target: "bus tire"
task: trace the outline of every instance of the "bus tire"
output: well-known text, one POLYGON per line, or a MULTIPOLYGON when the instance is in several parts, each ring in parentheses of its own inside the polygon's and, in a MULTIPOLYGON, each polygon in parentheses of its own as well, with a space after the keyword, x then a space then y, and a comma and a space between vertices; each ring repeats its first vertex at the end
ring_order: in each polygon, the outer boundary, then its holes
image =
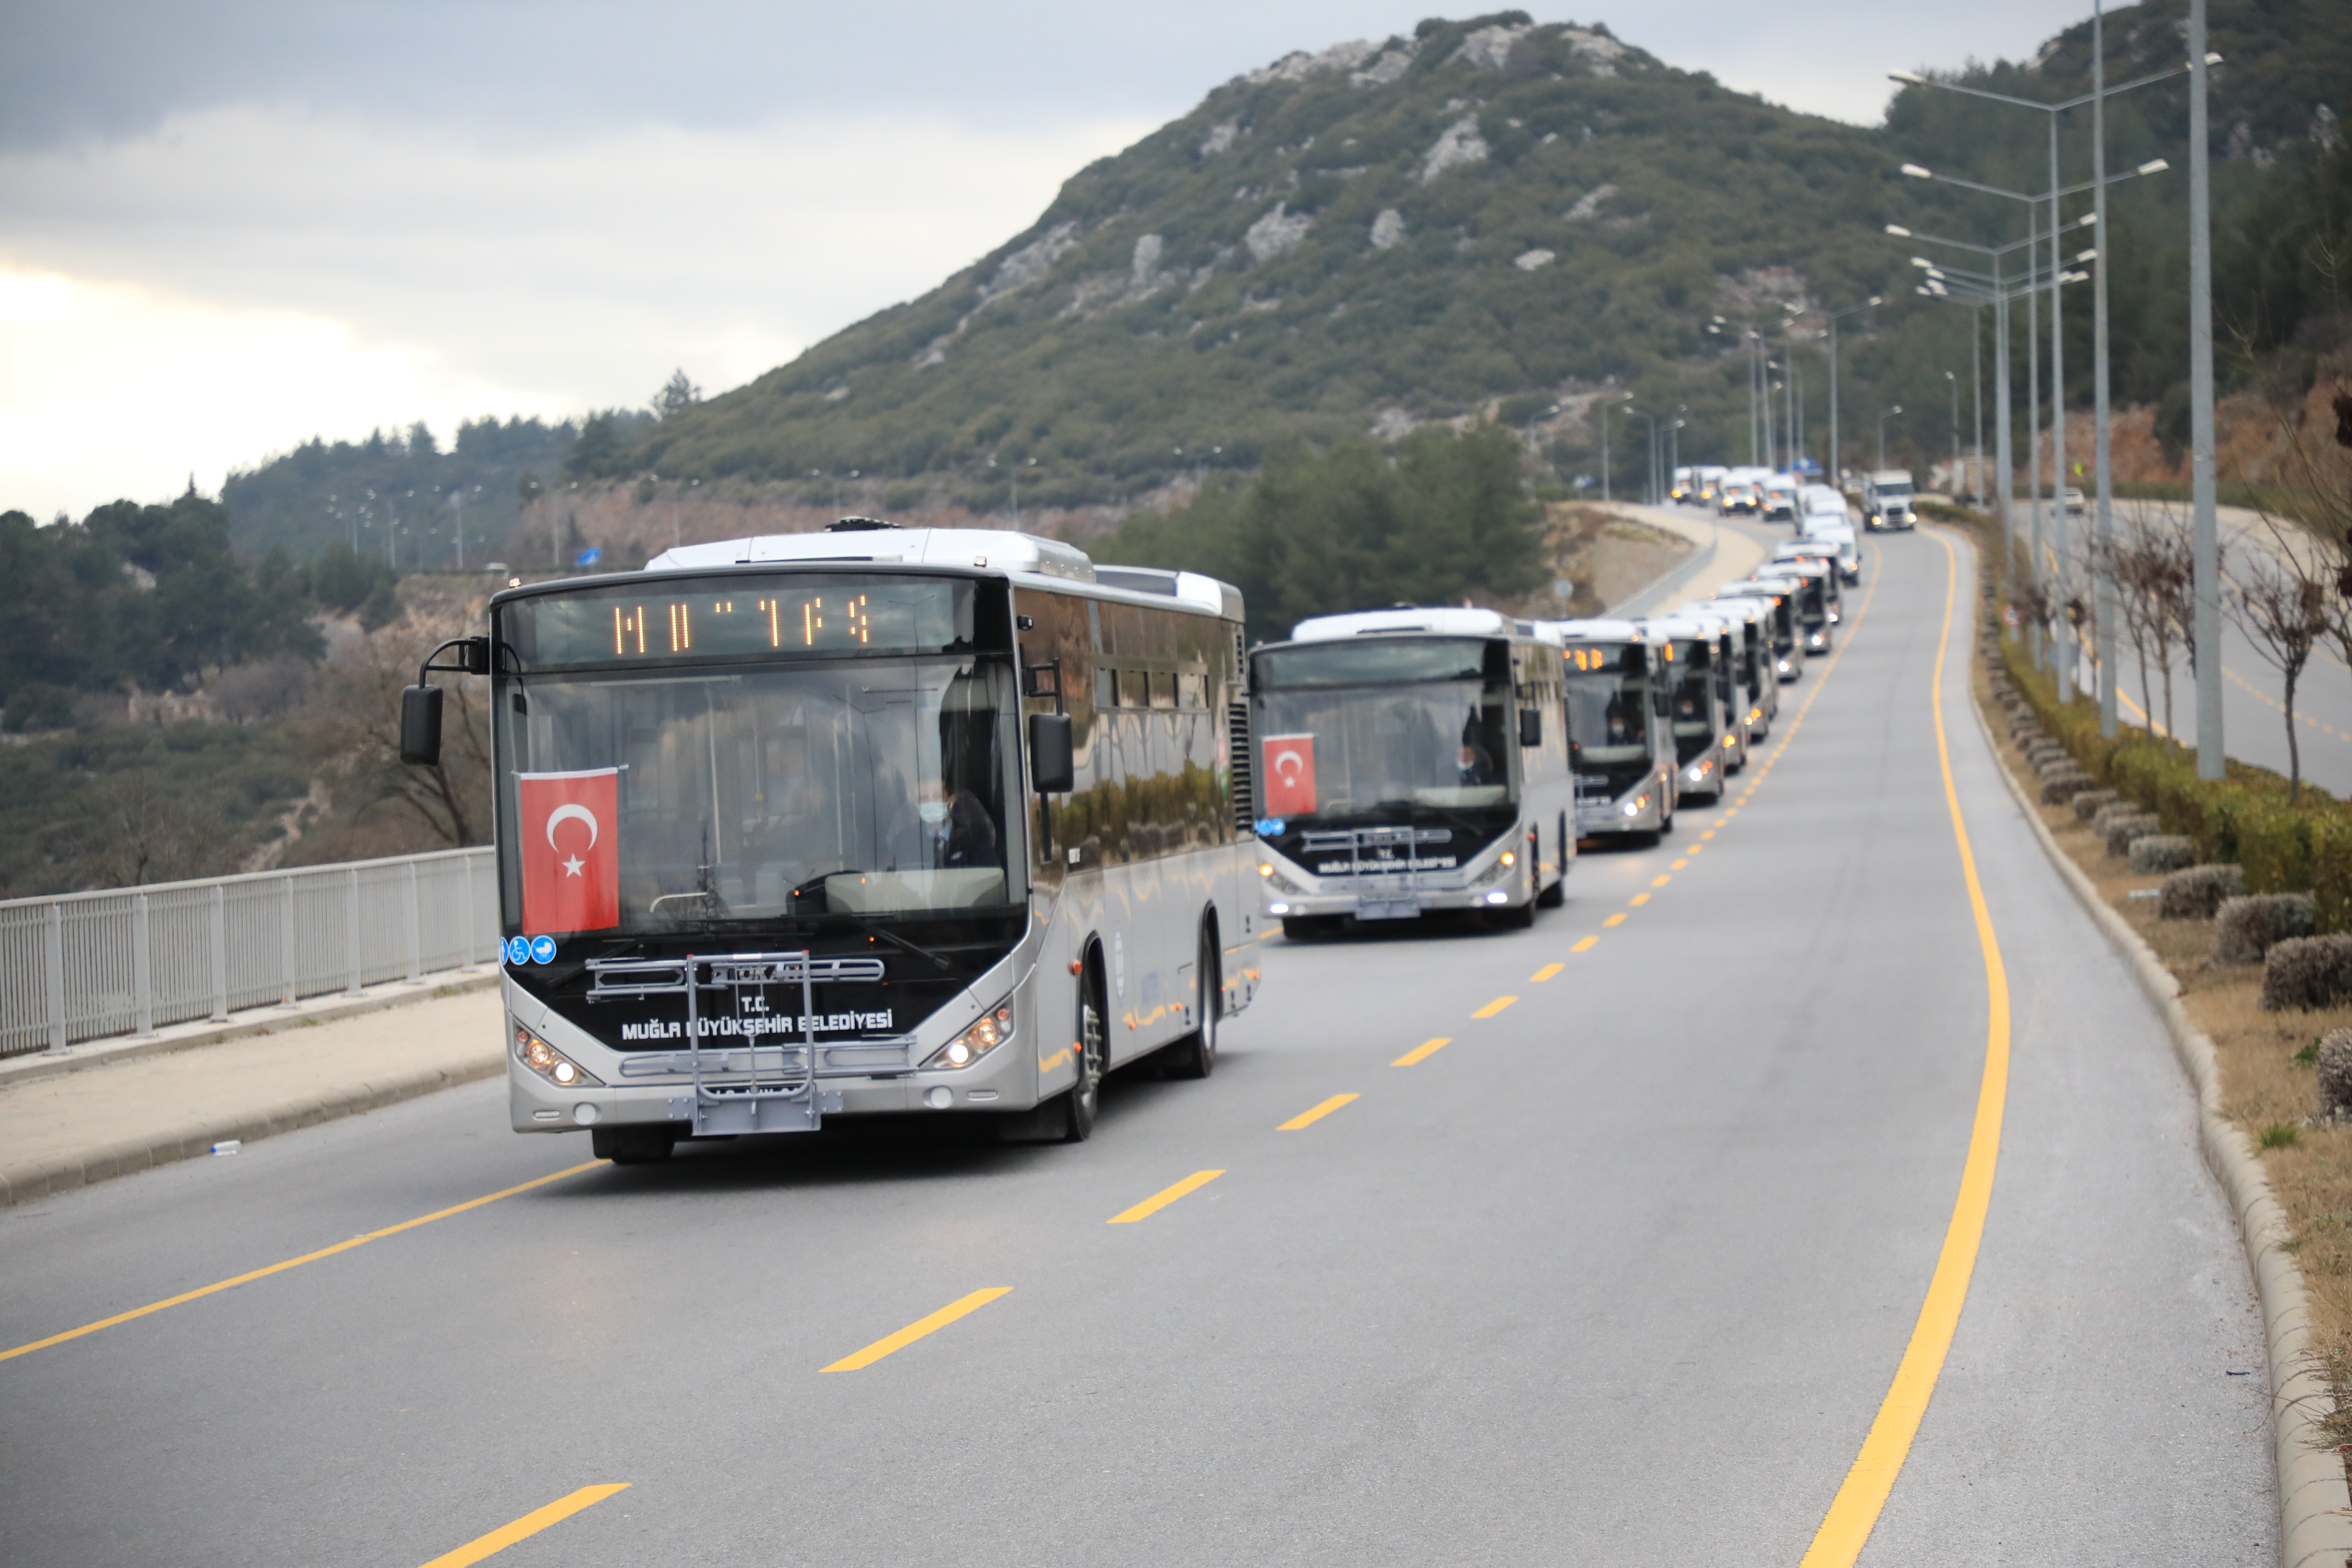
POLYGON ((1536 901, 1532 898, 1523 904, 1490 909, 1488 919, 1496 928, 1506 930, 1525 930, 1532 927, 1536 920, 1536 901))
POLYGON ((591 1127, 592 1153, 617 1165, 647 1164, 666 1162, 672 1156, 677 1133, 667 1124, 637 1123, 591 1127))
POLYGON ((1057 1113, 1053 1118, 1054 1141, 1073 1143, 1087 1140, 1097 1120, 1100 1085, 1107 1069, 1108 1028, 1101 999, 1099 951, 1090 958, 1079 978, 1077 1016, 1078 1081, 1052 1102, 1057 1113))
POLYGON ((1202 929, 1195 973, 1195 1012, 1200 1023, 1194 1032, 1174 1043, 1166 1053, 1167 1073, 1171 1079, 1203 1079, 1213 1075, 1215 1066, 1219 1024, 1222 1008, 1221 955, 1213 923, 1204 922, 1202 929))

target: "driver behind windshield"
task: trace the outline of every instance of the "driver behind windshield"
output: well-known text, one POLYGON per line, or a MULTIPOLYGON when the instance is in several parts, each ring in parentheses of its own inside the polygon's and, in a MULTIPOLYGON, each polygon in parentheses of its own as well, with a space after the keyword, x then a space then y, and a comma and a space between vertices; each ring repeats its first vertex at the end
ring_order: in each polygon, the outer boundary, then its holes
POLYGON ((939 779, 927 777, 920 784, 918 808, 929 864, 937 868, 996 867, 1002 864, 997 828, 984 804, 971 792, 950 787, 939 779))

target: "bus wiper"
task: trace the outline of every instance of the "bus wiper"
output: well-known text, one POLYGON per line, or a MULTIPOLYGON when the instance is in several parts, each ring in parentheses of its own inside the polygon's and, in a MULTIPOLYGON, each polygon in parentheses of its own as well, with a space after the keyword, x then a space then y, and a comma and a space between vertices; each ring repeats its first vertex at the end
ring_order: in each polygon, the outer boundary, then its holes
MULTIPOLYGON (((943 972, 950 969, 951 965, 945 958, 915 943, 851 910, 828 910, 848 920, 868 933, 909 953, 926 960, 943 972)), ((791 889, 787 896, 787 903, 795 903, 803 894, 819 888, 833 876, 856 874, 856 869, 845 868, 813 879, 791 889)))

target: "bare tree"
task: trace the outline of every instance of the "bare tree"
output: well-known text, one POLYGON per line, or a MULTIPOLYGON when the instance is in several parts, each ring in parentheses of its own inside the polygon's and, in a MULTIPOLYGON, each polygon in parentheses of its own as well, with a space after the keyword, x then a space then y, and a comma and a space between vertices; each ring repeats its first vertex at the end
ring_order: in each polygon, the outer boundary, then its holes
POLYGON ((2336 629, 2342 619, 2330 601, 2331 578, 2321 576, 2308 559, 2285 549, 2253 552, 2226 579, 2225 609, 2259 654, 2280 672, 2289 756, 2289 804, 2300 799, 2300 760, 2295 697, 2300 678, 2318 643, 2336 629))
POLYGON ((480 680, 446 677, 443 760, 434 767, 412 767, 399 762, 400 696, 426 654, 447 637, 462 635, 467 627, 434 625, 413 614, 354 642, 322 674, 305 727, 305 749, 320 773, 335 780, 335 793, 350 805, 354 820, 385 809, 405 817, 431 846, 461 847, 488 842, 491 770, 486 693, 480 680))

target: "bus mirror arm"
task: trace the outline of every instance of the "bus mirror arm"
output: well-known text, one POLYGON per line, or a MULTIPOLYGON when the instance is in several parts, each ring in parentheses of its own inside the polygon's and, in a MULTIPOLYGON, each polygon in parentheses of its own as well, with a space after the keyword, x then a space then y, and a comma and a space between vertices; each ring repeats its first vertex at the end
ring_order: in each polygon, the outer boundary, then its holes
POLYGON ((1538 708, 1521 708, 1518 711, 1518 742, 1523 748, 1533 748, 1542 746, 1541 710, 1538 708))
POLYGON ((444 691, 425 679, 435 671, 468 675, 487 675, 491 668, 491 648, 488 637, 453 638, 434 649, 421 666, 417 683, 403 689, 400 731, 400 758, 405 765, 437 766, 440 758, 444 691), (455 649, 456 662, 441 663, 442 656, 455 649))
POLYGON ((1033 787, 1041 795, 1069 793, 1075 786, 1073 721, 1068 714, 1035 712, 1029 715, 1029 740, 1033 787))

